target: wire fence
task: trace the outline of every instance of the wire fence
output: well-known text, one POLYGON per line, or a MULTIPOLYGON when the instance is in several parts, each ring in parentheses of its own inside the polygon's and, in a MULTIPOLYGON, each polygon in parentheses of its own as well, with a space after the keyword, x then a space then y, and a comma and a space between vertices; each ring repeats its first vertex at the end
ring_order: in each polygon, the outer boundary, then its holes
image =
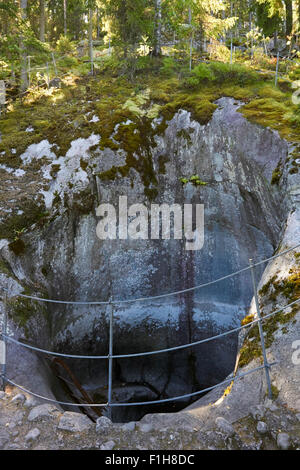
POLYGON ((267 383, 269 397, 272 398, 272 391, 270 375, 270 369, 277 363, 269 363, 267 357, 264 337, 263 326, 264 321, 296 305, 300 300, 300 298, 274 311, 267 315, 262 315, 258 298, 258 293, 255 272, 256 267, 296 250, 300 245, 300 243, 292 248, 283 251, 269 258, 254 264, 251 259, 249 267, 243 269, 224 277, 218 279, 192 288, 161 295, 137 299, 119 300, 113 300, 97 302, 77 302, 53 300, 21 294, 17 294, 17 296, 23 297, 42 302, 49 302, 57 304, 88 305, 106 305, 110 306, 109 318, 109 350, 107 355, 98 356, 88 355, 79 355, 65 354, 47 350, 26 344, 15 339, 7 334, 7 296, 10 292, 5 288, 4 315, 2 329, 2 372, 1 374, 3 390, 6 384, 10 384, 31 395, 40 399, 65 406, 88 407, 107 407, 110 414, 113 407, 142 406, 163 403, 190 398, 205 393, 228 383, 242 378, 257 371, 264 369, 267 383), (114 320, 113 311, 113 305, 161 298, 180 294, 202 288, 232 277, 249 270, 251 273, 256 311, 254 314, 254 320, 237 328, 232 329, 217 335, 191 343, 164 349, 131 354, 113 355, 113 324, 114 320), (113 386, 112 382, 113 360, 118 359, 148 356, 176 351, 197 346, 201 344, 207 343, 254 326, 258 324, 263 360, 263 365, 227 379, 217 384, 195 392, 174 397, 149 401, 122 403, 112 401, 112 394, 113 386), (12 343, 36 352, 49 355, 75 359, 102 359, 109 361, 108 376, 108 397, 107 402, 98 404, 65 402, 45 397, 28 390, 7 377, 6 370, 7 343, 12 343))

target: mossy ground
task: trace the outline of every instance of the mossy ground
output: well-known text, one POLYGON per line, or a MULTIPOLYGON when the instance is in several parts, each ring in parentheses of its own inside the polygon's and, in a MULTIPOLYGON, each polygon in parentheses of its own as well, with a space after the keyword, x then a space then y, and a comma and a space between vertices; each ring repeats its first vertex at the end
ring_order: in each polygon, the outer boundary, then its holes
MULTIPOLYGON (((253 75, 249 83, 241 85, 241 71, 237 83, 230 79, 230 71, 226 72, 226 67, 222 67, 222 82, 218 83, 206 81, 198 87, 191 89, 187 88, 182 73, 174 71, 167 77, 157 63, 152 70, 140 71, 134 82, 105 68, 93 77, 70 73, 64 77, 61 88, 48 90, 33 88, 23 101, 14 101, 0 120, 0 130, 2 137, 0 144, 0 164, 16 169, 21 166, 20 155, 32 144, 37 143, 44 139, 57 146, 52 149, 58 157, 66 155, 72 141, 78 138, 87 138, 93 133, 101 136, 100 149, 109 148, 115 151, 122 149, 126 152, 126 163, 121 166, 114 166, 108 171, 99 174, 100 181, 108 181, 132 175, 131 168, 138 172, 145 186, 145 195, 153 199, 157 194, 157 174, 154 172, 151 149, 155 146, 154 135, 164 133, 168 122, 180 108, 191 112, 193 118, 203 125, 209 122, 217 106, 214 102, 222 96, 229 96, 246 103, 240 110, 251 121, 274 128, 284 137, 300 143, 300 136, 298 124, 291 120, 290 115, 293 110, 290 91, 283 91, 273 86, 268 77, 253 75), (153 121, 158 116, 162 118, 160 123, 154 130, 153 121), (34 128, 33 132, 25 131, 30 127, 34 128)), ((3 213, 3 222, 0 227, 0 237, 14 239, 16 230, 28 228, 39 220, 45 211, 42 201, 36 201, 37 190, 28 184, 40 178, 38 171, 46 162, 41 158, 24 167, 27 173, 23 181, 24 185, 12 207, 13 213, 9 216, 3 213), (17 209, 24 213, 17 215, 17 209)), ((0 177, 4 184, 21 183, 0 169, 0 177)), ((2 205, 9 205, 9 191, 0 195, 2 205)), ((158 170, 164 172, 167 155, 158 170)), ((53 178, 60 169, 53 166, 51 173, 53 178)), ((186 138, 188 145, 192 138, 191 135, 179 135, 186 138)), ((295 162, 292 169, 299 171, 295 162)), ((88 162, 82 162, 86 171, 88 162)))

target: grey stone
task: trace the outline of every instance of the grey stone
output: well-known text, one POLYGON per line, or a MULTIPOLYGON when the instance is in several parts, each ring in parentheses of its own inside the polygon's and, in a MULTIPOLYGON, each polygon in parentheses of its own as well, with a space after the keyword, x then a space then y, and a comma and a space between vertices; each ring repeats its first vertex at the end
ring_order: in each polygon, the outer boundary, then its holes
POLYGON ((217 417, 216 420, 216 424, 219 430, 223 433, 229 437, 233 436, 235 433, 235 431, 233 427, 225 418, 221 417, 217 417))
POLYGON ((111 441, 108 441, 102 444, 100 447, 101 450, 113 450, 115 446, 116 445, 114 441, 110 440, 111 441))
POLYGON ((4 391, 0 391, 0 398, 1 400, 5 398, 6 398, 6 393, 4 391))
POLYGON ((268 429, 267 424, 265 422, 261 421, 260 420, 257 424, 257 432, 261 434, 263 434, 267 433, 268 429))
POLYGON ((134 430, 136 426, 136 422, 132 421, 132 422, 125 423, 122 427, 123 430, 126 431, 134 431, 134 430))
POLYGON ((112 422, 108 417, 102 416, 103 417, 99 417, 96 422, 96 432, 105 432, 112 428, 113 427, 113 423, 112 422))
POLYGON ((38 406, 38 402, 34 397, 30 396, 28 396, 24 404, 24 407, 28 408, 32 408, 36 406, 38 406))
POLYGON ((93 425, 91 421, 87 416, 80 413, 66 411, 61 417, 59 421, 58 428, 58 429, 73 432, 81 432, 92 428, 93 425))
POLYGON ((25 442, 28 443, 32 442, 37 440, 41 433, 39 429, 37 428, 35 428, 28 432, 28 433, 25 437, 25 442))
POLYGON ((152 424, 148 423, 142 423, 138 425, 140 431, 144 433, 152 432, 153 428, 152 424))
POLYGON ((9 433, 5 430, 7 429, 0 429, 0 449, 2 449, 9 440, 10 438, 9 433))
POLYGON ((35 421, 42 419, 55 419, 59 414, 60 413, 59 409, 55 406, 51 404, 44 404, 33 407, 29 414, 28 419, 30 422, 35 421))
POLYGON ((282 450, 288 450, 290 446, 290 438, 288 434, 286 433, 282 433, 282 432, 277 435, 277 443, 278 447, 282 450))
POLYGON ((11 443, 7 445, 6 448, 8 450, 19 450, 20 448, 20 446, 19 445, 14 443, 11 443))
POLYGON ((269 409, 269 410, 274 412, 274 411, 278 410, 278 408, 272 400, 268 398, 266 398, 264 403, 265 407, 269 409))
POLYGON ((300 420, 300 413, 298 413, 297 412, 296 417, 298 420, 299 422, 300 420))
POLYGON ((255 406, 250 409, 250 413, 254 419, 260 419, 264 417, 265 413, 265 407, 262 405, 259 405, 255 406))
POLYGON ((15 395, 11 401, 13 403, 24 403, 25 399, 26 399, 25 395, 20 393, 20 394, 15 395))

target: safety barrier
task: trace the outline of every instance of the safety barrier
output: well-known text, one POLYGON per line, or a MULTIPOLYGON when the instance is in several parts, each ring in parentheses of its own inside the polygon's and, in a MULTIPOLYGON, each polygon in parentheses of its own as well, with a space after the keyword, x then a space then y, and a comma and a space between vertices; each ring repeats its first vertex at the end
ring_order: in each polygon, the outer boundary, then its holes
POLYGON ((272 398, 272 390, 270 376, 270 368, 277 363, 268 363, 265 345, 263 330, 263 322, 267 319, 297 304, 300 300, 300 298, 287 305, 282 307, 267 315, 262 316, 258 298, 257 285, 255 275, 255 268, 270 261, 280 257, 293 251, 300 247, 300 243, 292 248, 286 250, 265 260, 255 263, 250 258, 250 264, 249 266, 229 275, 220 278, 191 288, 155 296, 123 300, 114 300, 94 302, 68 301, 53 300, 22 294, 17 294, 17 296, 38 301, 49 303, 75 305, 106 305, 110 306, 109 318, 109 350, 107 355, 100 356, 64 354, 58 352, 50 351, 23 343, 15 339, 7 334, 7 308, 6 304, 8 291, 9 290, 5 289, 4 314, 2 330, 2 344, 3 348, 2 355, 3 360, 1 376, 3 390, 6 383, 10 384, 31 395, 44 400, 66 406, 85 407, 107 407, 110 414, 113 407, 150 405, 169 402, 192 397, 205 393, 216 388, 244 377, 257 371, 264 369, 265 372, 269 398, 272 398), (257 318, 245 325, 232 329, 220 334, 191 343, 174 347, 140 353, 117 355, 113 355, 113 305, 123 304, 163 298, 194 291, 201 288, 209 286, 250 270, 251 273, 256 310, 255 314, 257 318), (263 360, 263 365, 227 379, 213 386, 191 393, 175 397, 142 402, 116 403, 112 402, 112 382, 113 360, 116 359, 139 357, 160 354, 197 346, 229 335, 251 327, 258 323, 263 360), (77 359, 101 359, 108 360, 108 395, 107 402, 99 404, 65 402, 45 397, 28 390, 10 379, 6 375, 6 363, 7 343, 9 342, 34 351, 49 355, 77 359))

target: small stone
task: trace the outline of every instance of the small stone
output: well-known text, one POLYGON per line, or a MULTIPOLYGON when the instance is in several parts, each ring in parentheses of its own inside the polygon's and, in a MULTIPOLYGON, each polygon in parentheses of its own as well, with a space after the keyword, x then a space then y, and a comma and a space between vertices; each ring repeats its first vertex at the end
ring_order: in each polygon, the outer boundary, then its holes
POLYGON ((58 429, 62 430, 66 430, 72 432, 81 432, 91 428, 92 427, 92 423, 90 419, 85 415, 79 413, 66 411, 61 417, 59 422, 58 429))
POLYGON ((29 432, 25 437, 25 442, 27 443, 35 441, 40 435, 40 430, 37 428, 35 428, 30 431, 29 432))
POLYGON ((298 420, 299 422, 300 420, 300 413, 298 413, 297 412, 296 417, 298 420))
POLYGON ((290 439, 288 434, 286 433, 279 433, 277 436, 277 444, 280 449, 284 450, 288 450, 290 446, 290 439))
POLYGON ((147 433, 152 431, 153 430, 153 426, 151 424, 145 423, 145 424, 143 423, 139 425, 139 430, 144 433, 147 433))
POLYGON ((274 404, 272 400, 268 398, 266 398, 264 403, 265 407, 269 409, 270 411, 274 411, 278 410, 278 407, 274 404))
POLYGON ((132 422, 126 423, 122 426, 122 429, 125 431, 134 431, 134 430, 136 426, 136 424, 133 420, 132 422))
POLYGON ((113 450, 115 446, 116 445, 114 441, 110 440, 111 441, 108 441, 102 444, 100 447, 101 450, 113 450))
POLYGON ((226 419, 222 417, 218 417, 216 420, 217 428, 218 426, 219 430, 225 434, 230 437, 234 435, 235 433, 235 431, 233 427, 226 419))
POLYGON ((12 437, 14 437, 18 436, 19 432, 20 431, 14 431, 11 433, 12 437))
POLYGON ((113 426, 113 424, 109 418, 104 416, 102 416, 98 418, 96 422, 96 432, 104 432, 112 428, 113 426))
POLYGON ((5 429, 1 429, 0 427, 0 449, 3 448, 6 443, 9 442, 10 438, 9 434, 8 433, 5 429))
POLYGON ((259 421, 257 425, 257 432, 261 434, 263 434, 267 433, 268 429, 268 428, 265 422, 261 421, 259 421))
POLYGON ((262 405, 259 405, 255 406, 250 409, 250 413, 254 419, 262 419, 264 417, 265 413, 265 407, 262 405))
POLYGON ((18 444, 10 443, 12 444, 8 444, 7 446, 7 450, 19 450, 19 448, 20 448, 18 444))
POLYGON ((0 391, 0 398, 1 400, 7 397, 6 396, 6 395, 4 391, 0 391))
POLYGON ((24 402, 26 398, 23 393, 22 395, 21 393, 16 395, 15 395, 11 401, 13 403, 24 403, 24 402))
POLYGON ((55 406, 51 404, 43 404, 35 407, 30 411, 28 418, 29 421, 34 421, 39 420, 43 418, 52 419, 56 418, 59 413, 59 409, 55 406))
POLYGON ((30 396, 29 398, 28 396, 24 404, 24 407, 28 408, 32 408, 38 405, 38 401, 33 397, 30 396))

